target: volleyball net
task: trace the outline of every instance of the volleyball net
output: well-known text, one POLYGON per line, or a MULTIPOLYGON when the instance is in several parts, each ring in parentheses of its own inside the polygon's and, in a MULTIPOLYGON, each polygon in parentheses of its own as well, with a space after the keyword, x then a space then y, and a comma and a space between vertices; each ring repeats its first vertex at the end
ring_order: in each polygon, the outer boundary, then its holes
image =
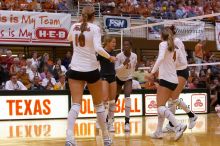
MULTIPOLYGON (((164 27, 175 26, 175 32, 176 32, 175 36, 179 38, 183 41, 185 42, 189 41, 193 41, 197 42, 199 40, 215 41, 215 43, 218 37, 219 41, 220 44, 220 29, 219 31, 219 35, 216 28, 217 23, 220 23, 220 13, 213 13, 215 14, 211 14, 193 17, 175 20, 167 20, 161 19, 149 18, 146 20, 146 24, 140 25, 134 25, 138 23, 136 23, 130 27, 122 29, 121 32, 121 52, 123 48, 123 40, 128 37, 133 38, 137 37, 141 38, 145 38, 147 40, 160 40, 160 32, 164 27)), ((212 62, 197 64, 189 64, 190 67, 197 66, 207 66, 220 65, 220 62, 218 62, 219 58, 218 59, 212 62)), ((141 52, 141 55, 145 55, 148 59, 150 55, 155 57, 159 54, 153 54, 152 52, 143 54, 141 52)), ((149 67, 142 67, 138 69, 149 69, 149 67)), ((195 48, 185 48, 188 49, 192 50, 195 48)), ((152 48, 151 50, 155 49, 159 49, 157 48, 152 48)), ((145 46, 142 47, 145 48, 145 46)), ((159 42, 158 45, 159 47, 159 42)))

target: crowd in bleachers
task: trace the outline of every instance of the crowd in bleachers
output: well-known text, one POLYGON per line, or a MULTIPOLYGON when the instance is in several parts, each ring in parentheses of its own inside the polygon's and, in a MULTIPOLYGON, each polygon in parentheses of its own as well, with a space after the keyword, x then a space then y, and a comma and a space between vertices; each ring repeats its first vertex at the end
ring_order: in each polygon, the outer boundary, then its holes
MULTIPOLYGON (((204 14, 219 13, 220 11, 220 0, 80 0, 79 2, 80 4, 85 3, 100 3, 100 10, 103 15, 120 15, 127 16, 142 17, 146 18, 147 17, 151 17, 167 19, 176 19, 202 15, 204 14)), ((9 10, 32 11, 36 11, 57 12, 68 12, 72 13, 77 8, 78 2, 73 0, 0 0, 0 10, 9 10)))
POLYGON ((31 58, 26 59, 22 53, 17 55, 16 57, 12 57, 12 52, 13 51, 10 50, 6 51, 6 56, 3 56, 1 52, 0 55, 0 81, 1 89, 10 90, 63 90, 67 88, 66 83, 65 74, 68 68, 69 64, 71 60, 72 53, 67 51, 66 56, 66 57, 61 60, 59 58, 54 62, 51 60, 48 53, 44 53, 43 56, 38 56, 37 52, 33 52, 31 58))

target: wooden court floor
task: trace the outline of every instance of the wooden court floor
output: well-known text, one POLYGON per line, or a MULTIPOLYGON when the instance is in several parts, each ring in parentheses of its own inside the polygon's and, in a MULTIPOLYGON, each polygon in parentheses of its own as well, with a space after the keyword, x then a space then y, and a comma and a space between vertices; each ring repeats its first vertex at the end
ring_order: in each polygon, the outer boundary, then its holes
MULTIPOLYGON (((188 129, 180 140, 176 142, 173 141, 174 134, 165 134, 164 140, 154 140, 149 137, 149 134, 155 130, 156 126, 157 118, 156 116, 150 117, 135 117, 131 119, 131 133, 124 133, 123 128, 124 124, 124 118, 115 118, 115 126, 116 132, 111 134, 114 142, 112 146, 220 146, 220 119, 217 114, 213 113, 208 115, 204 114, 200 114, 198 121, 194 129, 190 130, 188 129)), ((28 120, 29 121, 0 121, 0 146, 64 146, 65 138, 66 120, 36 120, 32 121, 28 120)), ((74 130, 78 146, 103 146, 100 131, 95 129, 95 119, 78 119, 74 130)), ((184 116, 176 116, 179 122, 188 123, 188 119, 187 116, 184 116)))

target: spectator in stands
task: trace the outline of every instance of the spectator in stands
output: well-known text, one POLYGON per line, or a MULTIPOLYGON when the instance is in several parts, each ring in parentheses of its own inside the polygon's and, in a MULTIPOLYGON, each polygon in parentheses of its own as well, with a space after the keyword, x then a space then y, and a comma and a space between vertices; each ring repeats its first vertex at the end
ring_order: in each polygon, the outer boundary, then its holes
POLYGON ((5 57, 3 56, 3 52, 0 50, 0 65, 1 65, 1 67, 3 67, 3 68, 6 67, 5 57), (4 67, 3 66, 4 66, 4 67))
POLYGON ((191 83, 187 83, 189 84, 187 85, 189 89, 196 89, 198 87, 199 79, 200 78, 193 78, 191 83))
POLYGON ((54 12, 56 9, 56 7, 53 1, 49 0, 45 0, 45 1, 42 5, 43 10, 47 12, 54 12))
POLYGON ((50 60, 49 55, 48 53, 44 53, 43 56, 40 61, 39 66, 39 72, 43 72, 44 66, 47 66, 51 72, 52 68, 53 62, 50 60))
POLYGON ((12 55, 12 51, 11 50, 7 50, 9 51, 6 51, 6 55, 5 59, 4 63, 5 61, 7 68, 8 73, 10 70, 11 65, 13 64, 14 58, 12 55))
POLYGON ((30 0, 32 1, 28 4, 28 8, 26 8, 30 11, 38 11, 42 8, 41 7, 40 3, 37 2, 37 0, 30 0), (39 8, 39 6, 40 6, 40 7, 39 8))
MULTIPOLYGON (((112 0, 104 0, 100 2, 101 8, 101 12, 103 12, 103 14, 107 14, 112 15, 112 13, 116 7, 116 5, 114 1, 112 0)), ((115 15, 114 13, 113 15, 115 15)))
POLYGON ((64 65, 67 70, 69 69, 69 65, 71 61, 72 57, 72 52, 71 51, 67 51, 65 58, 62 60, 62 65, 64 65))
POLYGON ((203 89, 208 88, 208 77, 207 79, 206 74, 202 74, 200 77, 199 82, 197 85, 197 88, 205 88, 203 89))
POLYGON ((66 0, 59 0, 59 3, 57 5, 57 10, 61 12, 68 12, 69 8, 68 10, 66 3, 66 0))
POLYGON ((220 93, 220 80, 217 78, 215 78, 210 85, 211 97, 210 96, 211 100, 211 106, 214 106, 217 100, 217 95, 219 91, 220 93))
POLYGON ((0 2, 0 10, 2 10, 6 9, 5 2, 2 0, 0 2))
POLYGON ((176 13, 175 15, 176 10, 174 6, 175 5, 171 5, 168 7, 167 14, 168 19, 176 19, 176 13))
POLYGON ((8 79, 9 77, 8 76, 8 72, 6 72, 4 67, 0 64, 0 89, 4 88, 5 83, 8 79))
POLYGON ((53 70, 53 74, 56 81, 59 79, 59 75, 63 73, 61 69, 61 66, 58 64, 56 64, 54 69, 53 70))
MULTIPOLYGON (((32 60, 31 59, 27 59, 26 62, 26 72, 28 75, 31 71, 32 60)), ((35 64, 35 66, 36 66, 36 65, 35 64)))
POLYGON ((5 89, 6 90, 27 90, 27 89, 23 84, 23 83, 17 80, 17 75, 15 74, 11 74, 10 76, 10 80, 6 82, 5 89))
POLYGON ((42 81, 45 77, 46 78, 47 73, 50 71, 48 66, 46 65, 44 65, 43 68, 43 72, 40 73, 40 74, 42 81))
POLYGON ((30 89, 31 85, 32 85, 29 79, 29 76, 26 72, 26 67, 24 66, 22 66, 20 70, 17 74, 17 76, 18 80, 22 82, 27 89, 30 89))
POLYGON ((13 59, 13 63, 10 67, 10 74, 17 74, 20 70, 21 69, 19 57, 18 59, 17 57, 13 59))
POLYGON ((204 10, 204 14, 206 15, 207 14, 212 14, 213 12, 213 10, 211 4, 208 2, 207 1, 204 7, 203 6, 204 10))
POLYGON ((132 79, 132 89, 141 89, 141 87, 140 83, 136 80, 132 79))
POLYGON ((53 70, 57 64, 58 65, 59 65, 61 69, 62 72, 65 73, 66 73, 67 70, 65 66, 61 64, 61 60, 62 59, 58 58, 56 59, 56 63, 53 67, 53 70))
POLYGON ((185 9, 181 3, 177 5, 179 6, 178 7, 176 11, 176 17, 177 19, 186 18, 187 17, 187 13, 185 9))
MULTIPOLYGON (((213 9, 214 13, 220 13, 220 1, 218 0, 216 0, 213 5, 213 9)), ((217 16, 216 19, 218 22, 220 20, 220 16, 217 16)))
POLYGON ((195 17, 196 16, 196 12, 194 11, 196 11, 196 7, 193 5, 191 0, 187 1, 186 0, 186 4, 185 9, 187 13, 187 17, 195 17))
POLYGON ((33 83, 30 90, 45 90, 45 88, 41 85, 39 76, 34 76, 33 83))
POLYGON ((153 78, 146 78, 145 87, 145 89, 154 90, 156 90, 158 85, 159 84, 155 82, 153 78))
POLYGON ((196 1, 195 5, 196 3, 195 8, 195 13, 197 16, 204 15, 204 13, 203 6, 201 2, 197 3, 196 1))
POLYGON ((54 86, 54 90, 65 90, 66 89, 66 85, 65 74, 59 74, 59 80, 54 86))
POLYGON ((31 71, 29 73, 29 80, 32 81, 33 81, 34 77, 37 76, 38 76, 40 80, 42 80, 41 77, 40 73, 38 71, 36 66, 35 65, 31 65, 31 71))
MULTIPOLYGON (((135 80, 136 78, 137 82, 138 80, 140 84, 145 84, 145 73, 143 69, 137 69, 139 70, 135 71, 133 76, 135 80)), ((140 65, 139 67, 141 67, 140 65)), ((143 65, 142 67, 144 67, 143 65)))
MULTIPOLYGON (((206 40, 199 40, 199 41, 196 45, 195 47, 194 54, 195 63, 197 64, 201 64, 203 61, 204 57, 204 53, 206 42, 206 40)), ((199 67, 196 67, 196 72, 199 73, 201 69, 201 66, 197 66, 199 67)))
POLYGON ((132 6, 130 2, 126 2, 126 4, 125 2, 121 10, 124 15, 127 16, 128 15, 129 17, 129 14, 135 14, 135 7, 133 5, 132 6))
POLYGON ((38 59, 38 55, 36 51, 32 52, 32 58, 31 59, 32 65, 34 65, 38 67, 39 67, 39 61, 41 58, 40 56, 38 59))
POLYGON ((42 86, 46 88, 48 90, 53 90, 54 86, 56 83, 56 81, 53 77, 52 73, 49 71, 48 73, 47 71, 46 78, 45 77, 42 81, 42 86))
POLYGON ((14 9, 15 1, 16 0, 5 0, 5 5, 7 10, 13 10, 14 9))
POLYGON ((146 17, 150 16, 150 12, 145 2, 143 1, 142 0, 140 4, 137 8, 137 13, 145 18, 148 18, 146 17))
POLYGON ((196 73, 195 68, 190 68, 189 76, 188 81, 190 83, 194 82, 193 81, 193 78, 198 78, 198 75, 196 73))
POLYGON ((74 3, 76 6, 78 1, 72 0, 66 0, 68 10, 73 11, 74 9, 74 3))
POLYGON ((19 61, 19 65, 22 66, 26 66, 26 59, 24 54, 23 53, 19 53, 18 55, 19 61))

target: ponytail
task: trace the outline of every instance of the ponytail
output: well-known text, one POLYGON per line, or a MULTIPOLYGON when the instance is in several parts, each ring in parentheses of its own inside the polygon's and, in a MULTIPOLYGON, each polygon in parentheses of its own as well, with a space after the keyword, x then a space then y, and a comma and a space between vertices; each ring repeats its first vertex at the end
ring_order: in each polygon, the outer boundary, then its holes
POLYGON ((174 51, 175 47, 174 40, 174 36, 171 30, 169 30, 171 29, 167 27, 163 29, 161 33, 161 36, 164 41, 167 41, 168 46, 168 50, 171 52, 174 51))
POLYGON ((81 32, 78 39, 79 39, 79 45, 81 46, 85 46, 85 39, 84 30, 85 32, 87 28, 88 14, 82 14, 82 23, 80 27, 80 30, 81 32))
POLYGON ((168 49, 170 52, 174 51, 175 48, 174 39, 173 35, 169 33, 168 40, 167 41, 168 45, 168 49))
POLYGON ((85 38, 84 31, 87 31, 88 28, 87 27, 88 23, 87 22, 92 20, 95 14, 95 10, 93 6, 85 6, 82 10, 82 22, 80 28, 80 32, 81 30, 79 37, 78 36, 79 45, 82 47, 86 46, 85 45, 85 38))

